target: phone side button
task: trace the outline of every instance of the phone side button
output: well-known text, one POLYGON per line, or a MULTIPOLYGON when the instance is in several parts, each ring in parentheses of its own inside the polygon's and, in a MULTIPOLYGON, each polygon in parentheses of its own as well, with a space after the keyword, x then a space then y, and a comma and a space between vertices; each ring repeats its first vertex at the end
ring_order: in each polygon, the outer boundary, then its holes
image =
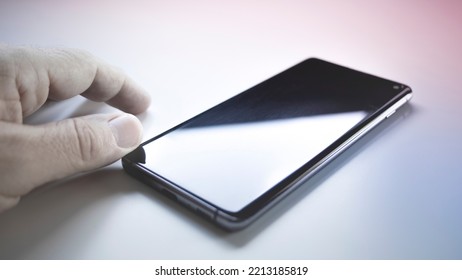
POLYGON ((162 194, 168 198, 174 201, 177 201, 178 200, 176 195, 173 193, 165 189, 162 189, 160 190, 161 194, 162 194))
POLYGON ((385 118, 388 118, 392 116, 396 111, 397 110, 393 110, 387 114, 385 118))

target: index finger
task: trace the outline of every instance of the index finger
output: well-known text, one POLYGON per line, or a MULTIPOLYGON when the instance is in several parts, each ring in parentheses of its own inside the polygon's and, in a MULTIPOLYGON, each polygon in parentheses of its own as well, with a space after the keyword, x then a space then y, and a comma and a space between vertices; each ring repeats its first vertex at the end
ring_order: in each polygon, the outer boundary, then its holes
POLYGON ((79 50, 61 49, 46 52, 48 61, 47 65, 50 82, 49 98, 56 100, 66 99, 79 94, 91 100, 99 102, 105 102, 124 111, 135 114, 145 111, 149 105, 150 101, 150 97, 147 93, 120 70, 104 62, 87 52, 79 50))
POLYGON ((46 99, 59 100, 67 99, 77 95, 82 95, 91 100, 107 103, 129 113, 137 114, 146 110, 150 102, 150 95, 135 83, 120 70, 98 59, 89 53, 81 50, 71 49, 50 49, 14 48, 2 46, 4 60, 9 60, 8 66, 3 75, 9 80, 9 89, 14 88, 5 93, 12 100, 19 100, 23 116, 29 115, 40 107, 46 99))

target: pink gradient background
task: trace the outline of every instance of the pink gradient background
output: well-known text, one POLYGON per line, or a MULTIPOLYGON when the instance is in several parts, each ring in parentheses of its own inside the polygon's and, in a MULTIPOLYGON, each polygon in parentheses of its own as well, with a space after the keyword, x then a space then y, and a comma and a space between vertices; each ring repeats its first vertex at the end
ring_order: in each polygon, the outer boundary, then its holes
MULTIPOLYGON (((458 1, 93 1, 4 1, 0 1, 0 38, 3 43, 43 46, 61 46, 83 48, 122 68, 153 94, 153 106, 142 118, 146 131, 146 139, 211 106, 308 57, 314 56, 405 83, 413 88, 415 95, 402 119, 386 129, 362 150, 271 224, 232 235, 212 234, 156 199, 140 185, 118 173, 119 186, 127 195, 114 196, 109 188, 101 190, 103 201, 87 198, 96 195, 89 187, 79 191, 71 186, 86 184, 95 188, 115 182, 99 174, 85 177, 76 182, 63 182, 64 187, 35 194, 16 209, 0 217, 0 258, 334 258, 462 258, 462 175, 460 171, 462 130, 462 50, 462 2, 458 1), (15 241, 6 241, 18 231, 30 228, 18 225, 17 219, 31 223, 31 231, 40 231, 38 237, 23 235, 15 241), (50 206, 52 198, 67 199, 71 193, 78 203, 73 206, 50 206), (39 209, 38 218, 45 220, 47 230, 34 223, 30 209, 39 209), (70 207, 78 214, 60 215, 61 207, 70 207), (177 243, 182 252, 172 252, 168 244, 177 243), (67 221, 61 225, 54 224, 55 219, 67 221)), ((50 104, 27 121, 31 123, 39 123, 95 111, 113 110, 77 98, 60 104, 50 104)), ((117 162, 108 169, 121 170, 117 162)))

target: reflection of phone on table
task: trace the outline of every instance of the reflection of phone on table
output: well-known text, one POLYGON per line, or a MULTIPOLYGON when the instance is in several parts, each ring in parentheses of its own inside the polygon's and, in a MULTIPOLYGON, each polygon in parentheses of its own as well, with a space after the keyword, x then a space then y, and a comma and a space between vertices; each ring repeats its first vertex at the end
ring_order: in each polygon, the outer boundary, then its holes
POLYGON ((408 86, 360 72, 317 59, 308 59, 261 83, 156 137, 145 142, 135 151, 123 158, 123 165, 127 172, 216 224, 229 230, 235 230, 245 227, 306 180, 362 135, 387 118, 411 98, 411 90, 408 86))

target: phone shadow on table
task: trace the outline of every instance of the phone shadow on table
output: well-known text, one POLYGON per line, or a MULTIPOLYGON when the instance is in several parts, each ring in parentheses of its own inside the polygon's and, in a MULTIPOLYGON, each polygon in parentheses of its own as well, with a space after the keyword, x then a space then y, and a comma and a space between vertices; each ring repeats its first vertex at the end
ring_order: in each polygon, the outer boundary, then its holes
MULTIPOLYGON (((340 169, 363 150, 380 138, 379 136, 397 125, 418 109, 414 106, 406 104, 397 113, 368 133, 316 174, 303 185, 270 210, 248 227, 240 231, 230 233, 219 228, 193 213, 125 174, 119 169, 106 168, 98 171, 65 179, 67 185, 63 188, 55 186, 62 184, 62 181, 50 184, 37 190, 24 199, 25 208, 20 205, 0 216, 0 259, 35 258, 34 253, 30 254, 26 252, 34 252, 34 247, 42 246, 45 241, 70 218, 94 204, 118 193, 137 192, 153 201, 172 210, 191 226, 214 236, 235 247, 242 247, 249 243, 274 222, 288 212, 293 205, 297 204, 317 188, 330 176, 340 169), (103 187, 100 188, 85 188, 85 183, 90 181, 103 187), (66 196, 75 194, 76 199, 70 199, 62 200, 64 191, 66 196), (53 204, 48 207, 43 206, 53 200, 53 204), (120 183, 121 180, 127 182, 120 184, 112 184, 116 181, 120 183)), ((92 217, 85 230, 90 232, 96 228, 104 217, 92 217)), ((84 245, 86 240, 74 240, 76 249, 80 241, 84 245)), ((60 258, 60 254, 53 253, 54 258, 60 258)), ((50 251, 57 248, 49 248, 50 251)))

